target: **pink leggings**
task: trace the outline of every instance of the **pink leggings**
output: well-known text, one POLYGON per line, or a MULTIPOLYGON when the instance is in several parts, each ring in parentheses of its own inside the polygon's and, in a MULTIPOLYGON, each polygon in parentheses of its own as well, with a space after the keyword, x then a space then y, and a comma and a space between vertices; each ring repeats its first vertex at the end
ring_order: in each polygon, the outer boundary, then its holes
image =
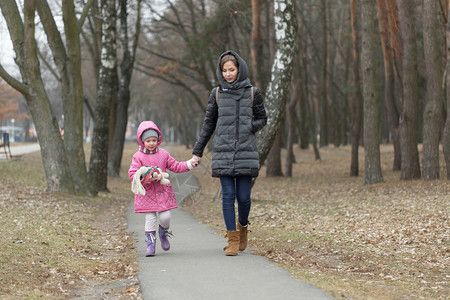
MULTIPOLYGON (((152 231, 156 231, 157 216, 157 212, 150 212, 145 215, 145 231, 147 232, 152 231)), ((170 210, 166 210, 168 211, 159 212, 158 214, 161 227, 165 228, 165 229, 169 228, 171 215, 170 210)))

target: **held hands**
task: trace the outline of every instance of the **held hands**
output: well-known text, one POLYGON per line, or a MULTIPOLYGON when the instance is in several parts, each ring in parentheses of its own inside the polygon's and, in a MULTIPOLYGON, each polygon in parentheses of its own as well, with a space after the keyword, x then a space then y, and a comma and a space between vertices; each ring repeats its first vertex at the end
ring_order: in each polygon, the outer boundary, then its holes
POLYGON ((187 162, 189 169, 193 169, 193 168, 197 167, 200 162, 198 157, 194 155, 192 158, 187 161, 187 162))
POLYGON ((201 157, 194 155, 193 156, 190 161, 191 161, 191 163, 196 164, 192 166, 195 167, 199 165, 201 161, 201 157))

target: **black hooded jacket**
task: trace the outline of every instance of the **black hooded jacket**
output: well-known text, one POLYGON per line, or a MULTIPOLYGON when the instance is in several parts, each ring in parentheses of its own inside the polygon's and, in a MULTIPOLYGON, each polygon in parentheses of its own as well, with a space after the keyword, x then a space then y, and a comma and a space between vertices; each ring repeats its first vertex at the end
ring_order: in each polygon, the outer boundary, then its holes
POLYGON ((266 125, 267 119, 262 96, 259 90, 254 87, 254 99, 252 105, 251 96, 251 85, 248 76, 248 68, 246 62, 236 53, 232 51, 227 51, 221 55, 218 61, 216 73, 220 83, 219 90, 218 105, 216 101, 215 89, 212 90, 210 94, 205 117, 201 132, 194 146, 193 154, 202 157, 204 149, 214 132, 212 163, 212 177, 233 176, 248 176, 257 177, 259 172, 259 155, 257 150, 255 133, 266 125), (229 54, 234 55, 238 63, 238 75, 236 80, 230 84, 223 78, 220 63, 223 56, 229 54))

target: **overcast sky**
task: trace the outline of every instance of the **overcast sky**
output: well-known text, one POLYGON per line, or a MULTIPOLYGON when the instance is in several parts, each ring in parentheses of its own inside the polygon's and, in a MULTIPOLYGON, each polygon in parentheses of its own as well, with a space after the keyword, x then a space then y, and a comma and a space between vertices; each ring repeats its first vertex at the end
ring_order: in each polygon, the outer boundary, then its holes
POLYGON ((9 71, 16 68, 15 65, 14 59, 15 55, 13 51, 12 43, 7 28, 6 23, 2 15, 0 13, 0 62, 5 69, 9 71))

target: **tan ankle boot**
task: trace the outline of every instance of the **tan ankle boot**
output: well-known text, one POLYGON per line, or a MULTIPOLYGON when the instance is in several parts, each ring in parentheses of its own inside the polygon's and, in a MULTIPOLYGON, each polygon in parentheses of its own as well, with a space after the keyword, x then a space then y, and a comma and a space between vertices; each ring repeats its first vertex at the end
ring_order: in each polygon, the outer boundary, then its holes
POLYGON ((237 223, 237 227, 239 231, 240 238, 239 247, 239 251, 243 251, 246 249, 248 240, 248 225, 250 225, 250 223, 248 220, 247 225, 243 226, 238 221, 237 223))
POLYGON ((228 237, 228 247, 227 245, 224 249, 226 252, 226 256, 235 256, 238 254, 239 242, 239 232, 237 231, 227 231, 226 237, 228 237))

